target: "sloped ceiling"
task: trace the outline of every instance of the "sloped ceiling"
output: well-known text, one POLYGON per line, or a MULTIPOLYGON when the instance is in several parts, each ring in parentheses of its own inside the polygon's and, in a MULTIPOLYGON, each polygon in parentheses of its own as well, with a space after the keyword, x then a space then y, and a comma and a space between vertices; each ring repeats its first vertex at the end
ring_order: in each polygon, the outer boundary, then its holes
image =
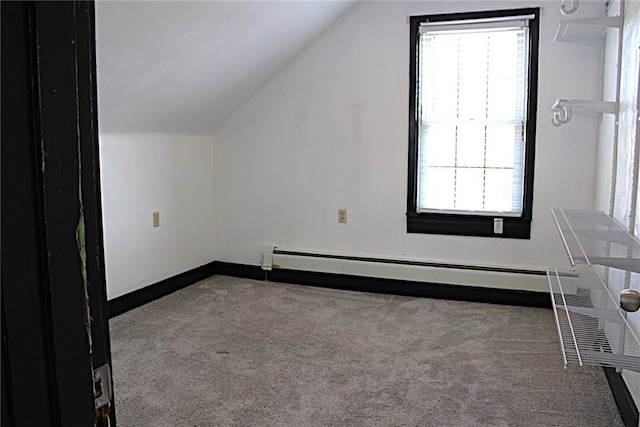
POLYGON ((99 128, 101 132, 158 132, 200 134, 211 134, 228 117, 290 61, 310 44, 354 5, 354 1, 237 1, 100 1, 96 2, 96 26, 99 128))

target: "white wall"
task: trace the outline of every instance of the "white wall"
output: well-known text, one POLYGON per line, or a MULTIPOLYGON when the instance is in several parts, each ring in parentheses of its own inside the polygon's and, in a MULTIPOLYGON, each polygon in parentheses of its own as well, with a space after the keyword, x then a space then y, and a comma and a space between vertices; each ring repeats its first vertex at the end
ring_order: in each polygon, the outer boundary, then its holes
POLYGON ((107 286, 108 300, 215 260, 213 156, 212 136, 192 136, 161 134, 101 134, 100 140, 101 174, 107 286), (153 229, 152 214, 156 211, 160 212, 160 227, 153 229))
MULTIPOLYGON (((570 125, 556 129, 550 122, 550 107, 557 97, 595 99, 600 97, 601 49, 587 48, 581 51, 566 43, 551 42, 560 19, 559 2, 520 1, 482 2, 431 1, 427 2, 361 2, 313 45, 299 56, 223 124, 215 134, 215 164, 216 194, 216 233, 219 260, 258 265, 264 244, 274 244, 284 247, 435 260, 529 267, 566 266, 566 257, 548 210, 552 207, 593 209, 596 169, 598 120, 576 117, 570 125), (539 80, 539 99, 533 228, 531 240, 407 234, 405 222, 407 179, 409 15, 535 6, 542 5, 539 80), (337 223, 337 208, 348 208, 348 224, 337 223)), ((582 2, 576 17, 604 14, 603 2, 582 2)))

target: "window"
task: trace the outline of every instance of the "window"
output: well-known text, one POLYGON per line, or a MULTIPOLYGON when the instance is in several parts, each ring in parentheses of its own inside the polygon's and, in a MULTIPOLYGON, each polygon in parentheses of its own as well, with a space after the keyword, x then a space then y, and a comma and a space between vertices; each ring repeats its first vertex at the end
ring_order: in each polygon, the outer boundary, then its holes
POLYGON ((532 218, 533 172, 534 166, 537 88, 538 24, 539 8, 411 17, 411 26, 408 213, 407 211, 407 232, 521 238, 529 238, 532 218))

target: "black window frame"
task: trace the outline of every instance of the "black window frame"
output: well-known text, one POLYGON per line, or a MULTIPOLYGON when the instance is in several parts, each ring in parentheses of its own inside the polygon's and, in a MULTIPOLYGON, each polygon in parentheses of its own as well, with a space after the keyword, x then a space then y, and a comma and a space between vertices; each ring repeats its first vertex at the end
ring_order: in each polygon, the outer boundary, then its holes
POLYGON ((410 17, 410 62, 409 115, 409 146, 407 208, 407 233, 415 233, 473 236, 524 239, 530 239, 532 221, 534 176, 537 116, 539 34, 540 8, 535 8, 514 9, 415 16, 410 17), (419 66, 418 51, 420 22, 441 22, 515 16, 534 15, 533 19, 529 20, 529 65, 527 111, 525 139, 524 181, 522 214, 519 216, 481 215, 449 213, 421 213, 417 211, 418 154, 419 140, 417 82, 419 66), (497 217, 503 220, 503 233, 494 233, 494 221, 497 217))

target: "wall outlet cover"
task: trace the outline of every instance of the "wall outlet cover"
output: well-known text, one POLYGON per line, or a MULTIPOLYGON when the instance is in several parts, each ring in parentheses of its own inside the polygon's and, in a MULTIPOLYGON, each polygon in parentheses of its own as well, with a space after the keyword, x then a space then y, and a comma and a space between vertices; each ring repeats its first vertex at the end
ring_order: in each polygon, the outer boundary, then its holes
POLYGON ((341 223, 347 223, 347 209, 338 209, 338 222, 341 223))

